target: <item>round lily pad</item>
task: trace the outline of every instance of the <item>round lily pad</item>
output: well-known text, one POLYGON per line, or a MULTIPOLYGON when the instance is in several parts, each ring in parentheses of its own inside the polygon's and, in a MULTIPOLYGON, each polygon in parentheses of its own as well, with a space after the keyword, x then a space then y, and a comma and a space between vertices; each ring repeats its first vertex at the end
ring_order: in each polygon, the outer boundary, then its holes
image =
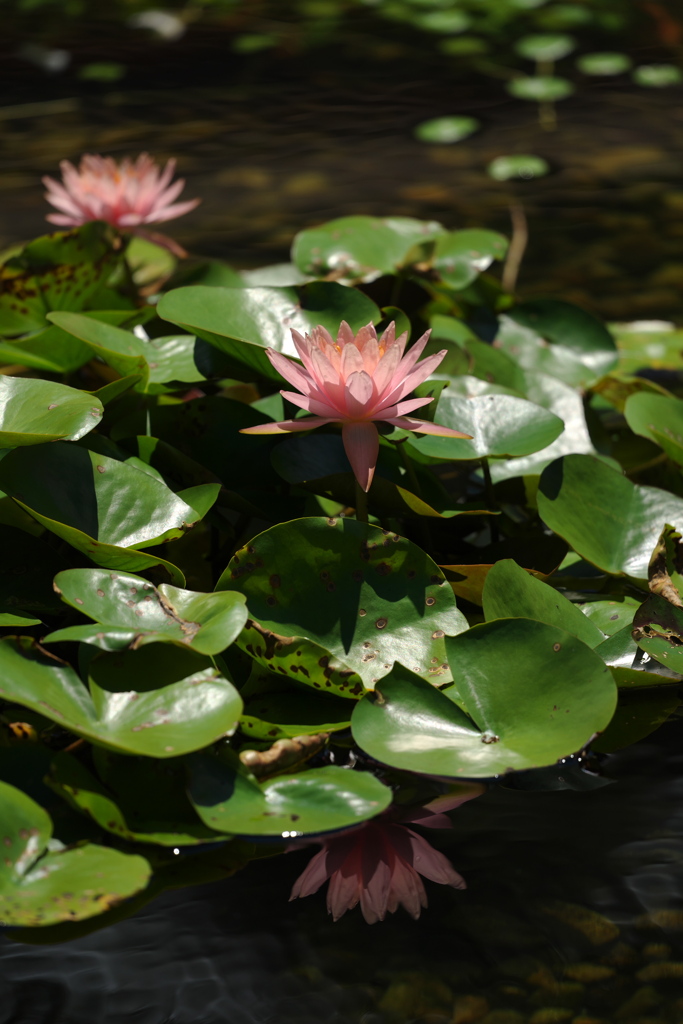
POLYGON ((429 143, 451 144, 467 138, 479 129, 481 123, 475 118, 463 116, 445 116, 424 121, 416 127, 414 134, 421 141, 429 143))
POLYGON ((454 686, 439 691, 399 665, 356 705, 352 717, 352 732, 357 743, 367 754, 392 767, 443 777, 488 777, 550 764, 581 749, 594 734, 606 728, 616 708, 617 692, 611 673, 601 658, 578 638, 555 626, 523 618, 502 618, 478 626, 446 642, 455 680, 454 686))

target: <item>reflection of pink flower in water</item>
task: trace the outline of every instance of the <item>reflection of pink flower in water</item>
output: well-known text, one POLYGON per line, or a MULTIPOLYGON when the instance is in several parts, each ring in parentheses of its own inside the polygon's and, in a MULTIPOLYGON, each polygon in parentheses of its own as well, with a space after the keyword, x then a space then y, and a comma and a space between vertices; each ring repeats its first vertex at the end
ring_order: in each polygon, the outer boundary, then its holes
POLYGON ((185 181, 180 179, 171 184, 175 168, 175 160, 169 160, 162 171, 148 154, 143 153, 133 162, 125 158, 119 165, 111 158, 88 154, 82 157, 77 169, 67 160, 61 162, 62 184, 48 176, 42 179, 47 188, 46 199, 61 212, 48 214, 47 220, 60 226, 77 227, 89 221, 102 220, 121 230, 130 230, 177 252, 183 252, 176 243, 162 235, 146 232, 141 226, 170 220, 185 214, 199 203, 199 199, 174 202, 184 187, 185 181))
MULTIPOLYGON (((322 840, 323 847, 312 859, 294 885, 290 899, 312 895, 329 878, 327 906, 335 921, 359 903, 365 920, 371 924, 384 919, 387 913, 394 913, 401 904, 416 920, 428 902, 421 876, 462 890, 467 884, 447 858, 411 829, 389 820, 375 819, 357 828, 322 840)), ((441 798, 433 807, 420 808, 409 820, 430 827, 450 827, 450 820, 441 811, 453 808, 483 792, 484 786, 474 784, 454 797, 441 798)))
POLYGON ((324 326, 317 326, 305 337, 293 330, 293 340, 303 364, 303 369, 280 353, 268 349, 267 354, 273 366, 298 392, 281 391, 284 398, 315 415, 309 418, 261 425, 244 429, 243 433, 274 433, 306 430, 334 422, 341 422, 344 447, 357 481, 366 492, 369 488, 374 474, 379 448, 379 439, 375 421, 385 422, 399 428, 434 435, 466 438, 470 436, 454 429, 411 417, 410 413, 432 402, 431 398, 406 399, 407 395, 427 379, 446 354, 446 349, 417 362, 430 336, 428 331, 404 354, 408 332, 395 338, 395 323, 391 323, 379 339, 373 324, 368 324, 355 335, 347 322, 342 322, 335 342, 324 326))

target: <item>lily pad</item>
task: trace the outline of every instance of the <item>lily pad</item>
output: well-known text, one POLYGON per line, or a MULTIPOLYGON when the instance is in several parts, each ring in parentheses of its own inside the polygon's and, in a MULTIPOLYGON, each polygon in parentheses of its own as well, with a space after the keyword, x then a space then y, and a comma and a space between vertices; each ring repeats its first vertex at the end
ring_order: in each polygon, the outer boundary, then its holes
POLYGON ((516 53, 532 61, 553 63, 564 58, 574 51, 576 47, 576 40, 569 35, 559 34, 532 34, 522 37, 515 45, 516 53))
POLYGON ((585 616, 581 610, 548 584, 536 579, 510 559, 505 559, 496 563, 487 576, 483 591, 483 607, 485 618, 489 620, 515 616, 528 618, 560 627, 580 639, 590 648, 594 648, 606 638, 598 626, 585 616))
POLYGON ((537 498, 539 513, 546 524, 566 540, 583 558, 609 573, 647 579, 650 556, 666 523, 683 530, 683 499, 657 488, 635 485, 619 472, 597 458, 586 455, 569 455, 551 464, 542 474, 537 498))
POLYGON ((445 283, 454 289, 461 290, 470 284, 496 260, 504 260, 508 247, 508 241, 504 236, 492 231, 481 229, 470 229, 453 232, 443 233, 437 238, 434 250, 433 266, 445 283))
POLYGON ((450 393, 446 389, 439 399, 433 421, 471 435, 471 440, 426 435, 422 436, 410 435, 406 444, 424 455, 443 460, 478 460, 491 457, 500 458, 526 455, 548 447, 564 430, 564 422, 552 413, 527 400, 510 395, 491 394, 468 397, 450 393))
POLYGON ((406 263, 412 250, 444 234, 445 229, 437 222, 425 222, 406 217, 380 218, 365 216, 350 216, 333 220, 315 228, 305 230, 296 236, 292 249, 292 260, 303 273, 322 277, 332 274, 348 281, 366 282, 385 274, 393 274, 406 263))
POLYGON ((567 79, 555 76, 545 75, 536 75, 538 76, 514 78, 506 84, 507 91, 513 96, 520 99, 541 102, 555 102, 566 98, 573 94, 574 88, 572 82, 567 79))
POLYGON ((52 823, 46 812, 23 792, 0 781, 0 833, 3 837, 3 857, 0 869, 0 925, 43 926, 66 920, 80 920, 102 913, 118 902, 145 888, 151 873, 150 865, 144 858, 88 843, 72 849, 62 848, 46 851, 52 832, 52 823))
POLYGON ((650 393, 643 391, 628 398, 625 405, 624 415, 629 426, 637 434, 648 438, 661 447, 671 459, 679 465, 683 467, 683 400, 676 397, 650 393))
POLYGON ((617 52, 595 52, 582 54, 576 61, 577 68, 584 74, 591 76, 612 76, 624 73, 632 67, 632 61, 626 54, 617 52))
POLYGON ((497 157, 488 164, 487 169, 489 176, 498 181, 505 181, 517 179, 529 180, 546 175, 550 169, 549 164, 543 158, 529 154, 515 154, 497 157))
POLYGON ((138 375, 139 379, 135 390, 151 394, 163 393, 169 390, 177 390, 180 385, 204 381, 206 376, 198 367, 195 360, 196 338, 191 335, 177 335, 146 340, 127 330, 99 321, 93 317, 77 313, 59 312, 48 314, 48 319, 66 332, 86 343, 93 353, 123 376, 138 375))
POLYGON ((119 263, 122 253, 114 250, 111 244, 111 229, 102 222, 89 222, 78 228, 42 236, 32 241, 22 250, 8 259, 0 268, 0 335, 12 337, 40 330, 46 326, 46 313, 52 310, 79 310, 85 308, 119 263))
POLYGON ((451 144, 461 141, 475 133, 480 127, 480 122, 475 118, 464 116, 443 116, 445 117, 434 118, 419 124, 414 131, 416 138, 423 142, 437 144, 451 144))
POLYGON ((416 545, 392 532, 352 520, 333 517, 301 519, 279 525, 259 535, 235 555, 217 584, 217 589, 243 592, 252 618, 237 643, 266 668, 275 668, 314 688, 349 696, 359 696, 363 686, 370 688, 390 670, 394 660, 404 661, 426 678, 446 682, 451 680, 445 656, 445 635, 459 633, 467 624, 439 567, 416 545), (357 675, 354 684, 342 676, 335 688, 329 678, 333 668, 357 675))
POLYGON ((233 592, 202 594, 162 584, 158 588, 148 581, 137 576, 94 569, 73 569, 58 574, 54 582, 55 589, 65 602, 95 620, 94 624, 67 627, 44 637, 46 643, 69 640, 89 643, 109 651, 137 648, 149 643, 164 641, 190 647, 202 654, 212 655, 220 653, 237 638, 248 617, 244 596, 233 592))
POLYGON ((218 840, 225 841, 225 835, 217 835, 200 821, 185 796, 185 773, 181 763, 172 771, 168 762, 112 755, 123 770, 119 775, 128 776, 125 797, 113 792, 76 758, 66 753, 58 753, 53 759, 47 779, 48 785, 74 808, 94 820, 100 827, 126 841, 157 844, 163 846, 189 846, 218 840))
POLYGON ((162 296, 157 307, 159 316, 195 333, 219 349, 226 356, 226 368, 243 380, 245 372, 274 381, 281 381, 281 377, 271 365, 265 353, 265 348, 269 347, 293 357, 298 357, 291 335, 291 328, 304 333, 321 323, 336 336, 341 321, 346 320, 355 331, 369 322, 379 321, 381 314, 376 305, 362 293, 331 282, 317 282, 298 288, 227 288, 196 285, 173 290, 162 296))
POLYGON ((0 448, 13 448, 18 446, 33 445, 59 440, 76 440, 93 430, 99 423, 103 414, 103 406, 99 399, 90 393, 45 380, 30 379, 0 375, 0 448))
POLYGON ((605 663, 579 639, 558 627, 522 618, 505 618, 479 625, 456 637, 447 639, 449 661, 454 671, 455 685, 439 691, 400 664, 356 705, 352 717, 352 731, 357 744, 372 757, 395 768, 443 777, 484 777, 549 765, 581 748, 609 723, 616 707, 617 689, 605 663))
MULTIPOLYGON (((181 571, 160 557, 142 553, 136 549, 157 545, 180 536, 201 518, 201 514, 167 488, 162 481, 131 465, 62 441, 51 444, 13 450, 0 463, 0 487, 39 523, 87 555, 97 564, 116 570, 140 571, 159 565, 168 572, 174 583, 184 584, 181 571)), ((209 484, 214 501, 220 488, 209 484)))
POLYGON ((683 607, 677 607, 659 595, 651 594, 636 613, 633 622, 633 640, 649 655, 673 672, 683 674, 683 607))
POLYGON ((6 638, 0 642, 0 667, 3 676, 0 696, 38 712, 68 730, 111 749, 161 758, 173 757, 205 746, 235 729, 243 703, 236 690, 206 658, 190 650, 182 651, 165 645, 117 654, 101 654, 90 663, 90 693, 71 666, 41 649, 28 637, 6 638))
POLYGON ((604 325, 593 316, 571 303, 552 299, 539 299, 520 304, 512 308, 509 313, 500 317, 496 346, 515 360, 525 369, 547 373, 575 387, 587 387, 614 368, 618 359, 618 352, 612 336, 604 325))
POLYGON ((199 754, 189 759, 189 797, 197 812, 206 825, 219 831, 248 836, 267 836, 288 839, 304 834, 334 831, 360 823, 376 816, 388 807, 393 798, 392 791, 371 774, 332 766, 307 770, 293 775, 283 775, 259 784, 234 756, 221 758, 207 754, 199 754))
POLYGON ((635 83, 641 86, 649 88, 663 88, 680 84, 683 79, 680 69, 676 65, 664 64, 651 64, 637 66, 633 71, 632 76, 635 83))

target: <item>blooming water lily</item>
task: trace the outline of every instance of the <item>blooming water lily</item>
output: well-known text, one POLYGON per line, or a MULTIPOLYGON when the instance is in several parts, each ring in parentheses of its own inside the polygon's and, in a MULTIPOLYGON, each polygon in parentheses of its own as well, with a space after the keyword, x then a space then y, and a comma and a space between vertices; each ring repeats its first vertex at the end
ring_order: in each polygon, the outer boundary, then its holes
POLYGON ((424 420, 414 418, 409 414, 433 401, 429 398, 405 398, 434 371, 447 352, 443 350, 417 362, 429 339, 429 330, 404 354, 408 332, 395 337, 395 323, 391 322, 379 339, 372 323, 365 326, 355 335, 347 322, 342 321, 335 341, 323 326, 316 326, 309 336, 292 330, 293 339, 304 368, 272 349, 265 350, 273 365, 299 392, 281 391, 282 397, 314 415, 309 418, 289 420, 246 428, 241 432, 256 434, 302 431, 336 422, 341 423, 344 447, 357 481, 364 491, 370 489, 380 448, 376 421, 384 422, 402 429, 428 434, 469 439, 468 434, 424 420))
POLYGON ((183 178, 171 183, 176 162, 170 159, 162 170, 148 154, 142 152, 134 162, 126 158, 119 164, 110 157, 88 154, 82 156, 78 169, 66 160, 61 161, 62 184, 47 175, 42 180, 48 190, 44 198, 61 212, 48 214, 46 220, 61 226, 76 227, 89 221, 102 220, 123 231, 129 230, 171 250, 177 255, 185 255, 184 250, 166 236, 144 230, 141 226, 170 220, 189 212, 199 204, 199 199, 174 202, 185 186, 183 178))

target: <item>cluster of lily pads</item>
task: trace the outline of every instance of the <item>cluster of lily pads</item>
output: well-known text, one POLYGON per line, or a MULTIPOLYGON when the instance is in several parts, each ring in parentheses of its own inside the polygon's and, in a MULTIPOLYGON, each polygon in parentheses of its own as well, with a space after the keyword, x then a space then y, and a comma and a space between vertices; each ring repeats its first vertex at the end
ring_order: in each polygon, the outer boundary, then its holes
POLYGON ((167 250, 98 222, 44 236, 5 255, 0 272, 0 540, 3 552, 0 585, 0 920, 26 941, 54 941, 129 913, 164 889, 225 877, 253 859, 279 853, 294 839, 330 834, 378 817, 390 808, 421 805, 464 780, 558 780, 557 762, 587 750, 606 754, 646 735, 676 709, 683 664, 683 422, 681 333, 667 323, 607 326, 573 304, 548 299, 517 302, 498 282, 508 240, 491 230, 448 230, 434 221, 346 217, 298 234, 288 264, 241 272, 217 261, 177 261, 167 250), (323 324, 334 337, 344 319, 353 330, 394 321, 414 339, 431 326, 428 352, 445 348, 447 356, 416 394, 434 399, 421 413, 472 438, 420 435, 381 423, 377 466, 364 515, 356 514, 358 491, 335 423, 308 433, 242 435, 239 430, 302 414, 279 394, 282 381, 265 348, 297 358, 291 335, 323 324))

